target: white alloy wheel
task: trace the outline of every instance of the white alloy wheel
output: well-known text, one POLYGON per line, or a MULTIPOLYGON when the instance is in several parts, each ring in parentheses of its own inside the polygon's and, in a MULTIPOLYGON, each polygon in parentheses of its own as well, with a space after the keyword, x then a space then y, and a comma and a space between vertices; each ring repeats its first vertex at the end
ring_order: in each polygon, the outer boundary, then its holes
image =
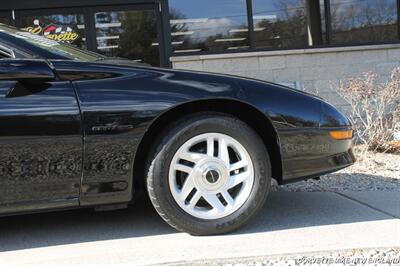
POLYGON ((243 145, 233 138, 225 134, 217 133, 205 133, 191 138, 182 145, 176 152, 170 164, 168 181, 170 190, 173 197, 177 204, 187 213, 197 218, 209 220, 217 219, 225 217, 237 211, 246 201, 249 197, 252 191, 255 178, 253 163, 249 153, 243 145))

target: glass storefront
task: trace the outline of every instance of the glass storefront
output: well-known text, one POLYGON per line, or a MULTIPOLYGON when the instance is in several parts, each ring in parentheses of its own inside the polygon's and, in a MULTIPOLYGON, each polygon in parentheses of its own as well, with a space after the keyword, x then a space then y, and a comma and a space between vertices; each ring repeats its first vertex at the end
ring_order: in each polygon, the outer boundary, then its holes
POLYGON ((9 24, 8 17, 7 13, 5 12, 0 12, 0 23, 7 24, 9 24))
POLYGON ((159 41, 160 31, 160 19, 157 13, 155 5, 132 5, 130 6, 118 6, 73 8, 57 9, 26 10, 16 11, 16 25, 31 33, 43 36, 50 39, 70 44, 80 48, 89 49, 110 57, 118 57, 130 59, 154 66, 161 66, 161 51, 163 44, 159 41))
POLYGON ((172 47, 173 53, 194 52, 218 52, 249 49, 247 8, 245 0, 195 0, 191 1, 185 0, 169 0, 172 47))
POLYGON ((400 42, 399 13, 400 0, 243 0, 123 0, 109 1, 85 0, 76 6, 69 5, 68 1, 48 1, 33 0, 26 2, 29 7, 14 5, 5 1, 0 7, 0 23, 12 23, 17 26, 50 39, 64 42, 112 57, 122 57, 156 66, 170 66, 169 56, 197 54, 240 52, 246 51, 306 48, 336 45, 355 45, 400 42), (11 10, 14 10, 13 21, 11 19, 11 10))
POLYGON ((277 1, 272 0, 253 0, 253 18, 254 24, 255 46, 257 48, 282 48, 303 47, 307 45, 307 36, 306 5, 305 0, 277 1))
POLYGON ((8 19, 5 17, 1 17, 0 15, 0 23, 4 24, 8 24, 8 19))
POLYGON ((61 13, 55 10, 54 13, 41 14, 38 12, 33 13, 31 12, 23 12, 20 14, 18 26, 30 32, 30 33, 40 35, 52 40, 68 43, 76 46, 80 48, 86 48, 85 23, 84 15, 79 13, 61 13))
POLYGON ((160 63, 160 58, 157 22, 156 15, 154 10, 132 10, 128 11, 114 11, 98 12, 94 13, 96 37, 96 44, 98 52, 110 57, 119 57, 128 58, 138 62, 144 62, 157 67, 160 63))
POLYGON ((330 8, 332 35, 332 43, 337 43, 339 44, 346 43, 375 42, 397 40, 399 39, 398 22, 397 0, 330 0, 330 8))

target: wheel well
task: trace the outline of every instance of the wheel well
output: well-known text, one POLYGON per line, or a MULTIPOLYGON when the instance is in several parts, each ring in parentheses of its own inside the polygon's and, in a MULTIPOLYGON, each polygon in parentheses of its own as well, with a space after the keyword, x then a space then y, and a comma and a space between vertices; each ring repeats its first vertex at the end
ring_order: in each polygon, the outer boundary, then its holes
POLYGON ((219 99, 213 100, 201 100, 180 105, 164 113, 160 116, 152 123, 142 139, 135 156, 133 174, 136 193, 144 192, 146 161, 151 150, 152 143, 165 128, 178 119, 187 115, 205 112, 218 112, 228 114, 237 117, 246 123, 256 131, 262 139, 266 146, 270 156, 272 172, 272 177, 277 180, 279 184, 282 182, 282 166, 280 149, 278 136, 270 120, 260 111, 248 104, 233 100, 219 99))

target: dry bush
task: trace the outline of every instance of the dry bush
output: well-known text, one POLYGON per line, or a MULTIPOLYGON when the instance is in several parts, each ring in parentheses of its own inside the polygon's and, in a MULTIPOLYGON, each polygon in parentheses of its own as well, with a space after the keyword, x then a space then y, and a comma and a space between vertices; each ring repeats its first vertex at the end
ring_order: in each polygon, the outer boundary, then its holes
POLYGON ((396 152, 396 142, 394 138, 400 122, 400 67, 396 67, 392 72, 390 78, 386 81, 379 81, 379 76, 371 72, 362 74, 359 78, 355 78, 340 82, 338 92, 346 102, 350 105, 351 109, 349 117, 355 128, 357 141, 362 144, 368 150, 383 152, 396 152))

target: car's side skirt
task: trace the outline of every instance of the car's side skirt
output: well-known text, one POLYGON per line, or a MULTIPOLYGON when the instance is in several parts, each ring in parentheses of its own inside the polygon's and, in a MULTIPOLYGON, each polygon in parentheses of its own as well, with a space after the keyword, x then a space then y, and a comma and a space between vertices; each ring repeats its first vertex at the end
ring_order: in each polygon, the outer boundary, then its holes
POLYGON ((42 212, 46 212, 56 210, 74 209, 79 207, 79 198, 70 198, 72 199, 67 199, 48 201, 23 202, 22 203, 10 204, 1 208, 0 216, 7 216, 35 213, 42 212))

